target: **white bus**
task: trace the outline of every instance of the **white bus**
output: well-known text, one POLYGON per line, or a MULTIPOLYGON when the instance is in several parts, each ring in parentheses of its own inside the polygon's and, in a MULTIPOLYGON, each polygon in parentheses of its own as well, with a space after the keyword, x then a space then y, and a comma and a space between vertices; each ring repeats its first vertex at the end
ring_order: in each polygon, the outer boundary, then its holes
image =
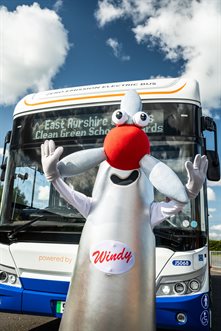
MULTIPOLYGON (((145 129, 151 143, 151 154, 169 165, 178 175, 183 183, 186 183, 185 161, 192 160, 196 154, 207 154, 209 161, 208 179, 213 180, 220 180, 216 138, 216 125, 211 118, 202 116, 198 85, 195 80, 177 79, 144 80, 77 87, 54 90, 28 95, 17 104, 14 114, 12 131, 6 135, 4 151, 8 148, 8 157, 3 155, 1 179, 4 185, 1 203, 0 234, 0 311, 6 312, 45 315, 61 317, 63 311, 70 279, 75 262, 80 237, 85 220, 77 211, 61 198, 50 183, 46 181, 41 164, 40 145, 47 139, 53 139, 57 146, 64 146, 63 157, 79 150, 102 146, 104 138, 112 127, 111 115, 119 106, 122 97, 128 89, 136 89, 143 101, 143 110, 147 112, 151 119, 149 126, 145 129), (213 131, 215 146, 214 150, 207 150, 205 137, 202 133, 206 130, 213 131)), ((198 197, 185 206, 184 210, 177 215, 169 218, 154 228, 156 240, 156 312, 158 329, 208 331, 210 326, 209 264, 208 245, 208 220, 206 188, 205 184, 198 197)), ((69 185, 73 185, 76 189, 90 196, 97 170, 95 167, 86 173, 66 179, 69 185)), ((155 191, 155 200, 166 199, 155 191)))

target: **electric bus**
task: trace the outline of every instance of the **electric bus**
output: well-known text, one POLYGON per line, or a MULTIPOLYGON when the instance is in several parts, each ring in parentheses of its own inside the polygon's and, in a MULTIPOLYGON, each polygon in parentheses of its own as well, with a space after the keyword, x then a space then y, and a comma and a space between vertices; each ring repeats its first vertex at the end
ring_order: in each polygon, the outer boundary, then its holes
MULTIPOLYGON (((119 108, 120 101, 127 90, 135 89, 142 99, 143 109, 150 117, 150 124, 144 129, 151 143, 151 155, 164 162, 174 170, 184 184, 188 181, 184 161, 193 160, 196 154, 206 154, 209 160, 208 179, 219 180, 219 161, 217 152, 216 125, 212 118, 202 116, 198 83, 194 80, 179 78, 163 79, 122 82, 58 89, 27 95, 15 106, 12 129, 5 137, 4 153, 1 168, 1 179, 3 187, 0 222, 0 311, 5 312, 31 314, 61 317, 64 309, 66 297, 77 254, 78 246, 85 220, 74 208, 62 199, 45 177, 42 171, 40 145, 47 139, 54 139, 56 146, 64 146, 63 157, 79 150, 101 147, 105 136, 113 126, 111 119, 112 112, 119 108), (209 130, 214 138, 214 149, 208 151, 204 131, 209 130)), ((206 182, 197 198, 189 202, 179 214, 169 217, 153 229, 156 240, 156 321, 158 329, 208 331, 210 327, 210 301, 208 238, 208 214, 206 188, 206 182)), ((96 167, 83 174, 64 179, 71 186, 90 197, 98 168, 96 167)), ((159 202, 168 198, 156 191, 154 200, 159 202)))

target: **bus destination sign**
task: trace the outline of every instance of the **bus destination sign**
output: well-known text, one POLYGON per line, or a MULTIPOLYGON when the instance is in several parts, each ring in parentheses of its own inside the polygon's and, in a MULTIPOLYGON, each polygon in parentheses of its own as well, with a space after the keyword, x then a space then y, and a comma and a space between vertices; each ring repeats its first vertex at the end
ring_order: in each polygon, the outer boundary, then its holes
POLYGON ((95 114, 89 115, 83 114, 85 115, 78 115, 67 117, 62 116, 62 117, 53 118, 49 118, 42 120, 37 120, 33 127, 32 136, 33 140, 45 139, 66 138, 72 137, 91 136, 95 136, 106 135, 112 127, 111 118, 111 114, 105 114, 105 117, 100 114, 95 114))
MULTIPOLYGON (((105 136, 110 130, 114 126, 111 119, 112 113, 106 113, 104 114, 86 114, 76 115, 68 117, 65 116, 51 117, 39 119, 35 119, 33 124, 32 131, 32 140, 57 139, 70 138, 74 137, 91 136, 105 136)), ((163 114, 155 111, 148 115, 150 116, 150 122, 148 126, 144 130, 148 133, 163 133, 163 114)))

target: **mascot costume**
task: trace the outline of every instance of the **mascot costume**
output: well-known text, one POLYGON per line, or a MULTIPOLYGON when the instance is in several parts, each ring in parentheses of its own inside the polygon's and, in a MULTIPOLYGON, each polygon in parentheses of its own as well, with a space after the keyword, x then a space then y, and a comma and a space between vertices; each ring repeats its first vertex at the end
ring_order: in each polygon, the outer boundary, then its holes
POLYGON ((142 104, 139 96, 133 89, 126 93, 122 99, 120 108, 113 113, 112 119, 116 126, 106 136, 103 147, 79 151, 59 160, 63 151, 62 147, 55 148, 53 140, 47 141, 42 145, 42 165, 46 177, 65 200, 72 205, 87 219, 81 237, 76 263, 68 293, 66 304, 59 331, 155 331, 155 241, 152 228, 161 222, 167 217, 178 213, 189 200, 197 196, 205 180, 207 169, 207 160, 205 156, 196 155, 193 165, 189 160, 186 164, 188 183, 184 186, 175 173, 166 165, 150 155, 150 146, 147 134, 141 129, 148 125, 149 119, 148 115, 142 111, 142 104), (92 197, 88 197, 83 194, 72 189, 63 181, 62 177, 69 177, 83 172, 99 164, 100 165, 93 190, 92 197), (153 202, 153 187, 170 199, 170 202, 153 202))

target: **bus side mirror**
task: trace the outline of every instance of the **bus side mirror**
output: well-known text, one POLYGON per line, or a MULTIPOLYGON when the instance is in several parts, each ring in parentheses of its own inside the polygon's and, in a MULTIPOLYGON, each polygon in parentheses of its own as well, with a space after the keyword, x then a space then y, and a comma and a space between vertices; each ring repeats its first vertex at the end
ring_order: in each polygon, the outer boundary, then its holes
POLYGON ((207 179, 211 181, 219 181, 220 179, 220 166, 218 154, 216 151, 210 150, 206 150, 206 155, 208 159, 208 164, 207 179))
POLYGON ((208 164, 207 179, 211 181, 219 181, 220 179, 220 165, 218 153, 217 142, 217 130, 215 121, 212 118, 208 117, 202 117, 201 120, 202 131, 206 130, 212 132, 213 132, 214 138, 214 150, 205 150, 205 153, 208 159, 208 164))
POLYGON ((0 179, 2 181, 4 181, 5 177, 6 168, 7 164, 7 157, 5 156, 6 152, 6 148, 8 143, 10 142, 11 136, 11 131, 8 131, 5 137, 3 153, 2 159, 2 163, 0 167, 1 168, 1 172, 0 179))
POLYGON ((0 168, 1 168, 0 182, 1 180, 3 182, 5 178, 5 174, 7 165, 7 157, 4 158, 4 163, 2 163, 0 168))

